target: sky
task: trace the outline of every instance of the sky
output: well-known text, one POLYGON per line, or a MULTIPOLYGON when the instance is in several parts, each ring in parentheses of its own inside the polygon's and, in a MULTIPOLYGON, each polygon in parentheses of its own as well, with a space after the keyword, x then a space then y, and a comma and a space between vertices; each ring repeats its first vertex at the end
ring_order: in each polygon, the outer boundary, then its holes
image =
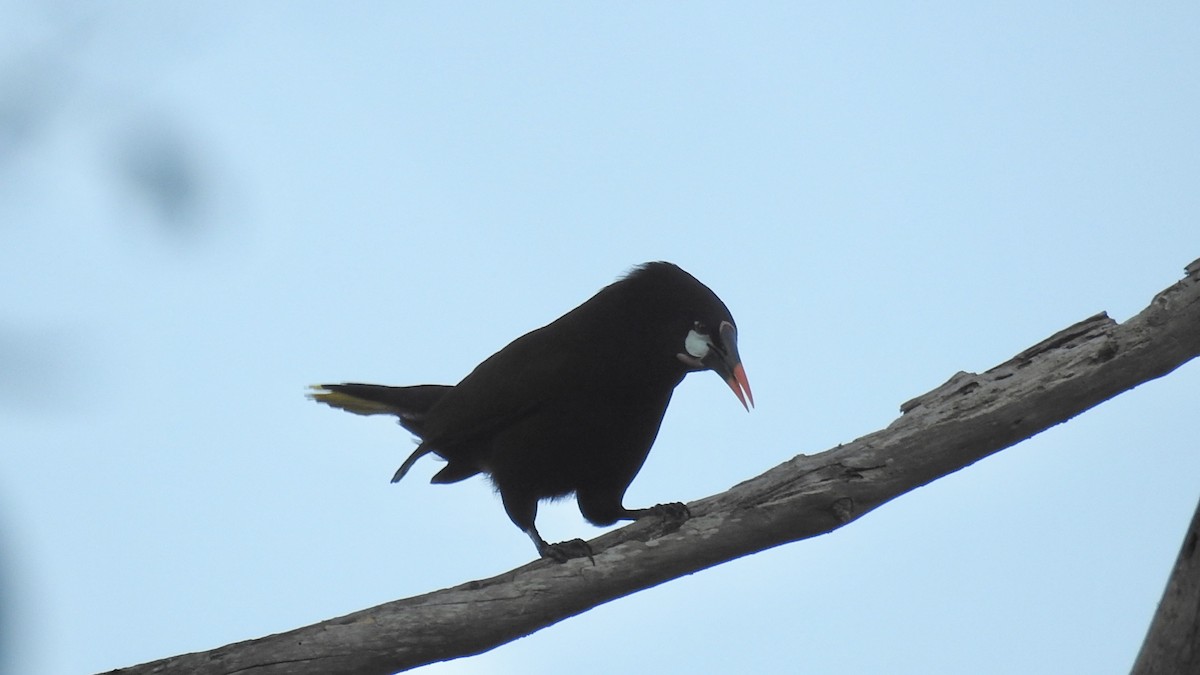
MULTIPOLYGON (((399 486, 388 482, 413 439, 388 419, 351 416, 305 400, 305 386, 317 382, 454 383, 508 341, 559 316, 640 262, 676 261, 716 291, 733 312, 758 407, 748 415, 716 376, 693 374, 678 388, 653 452, 625 499, 628 507, 708 497, 801 453, 814 454, 888 425, 902 404, 962 371, 983 371, 1100 310, 1125 321, 1200 256, 1200 6, 1193 2, 1129 3, 186 3, 0 1, 0 307, 0 671, 42 675, 98 672, 262 636, 510 570, 535 554, 484 480, 429 486, 438 463, 423 459, 399 486)), ((1133 662, 1200 494, 1195 418, 1200 366, 1194 362, 1016 446, 902 497, 833 533, 750 556, 607 604, 486 654, 427 667, 427 674, 570 672, 1125 673, 1133 662)), ((569 500, 543 507, 537 525, 549 541, 599 535, 569 500)))

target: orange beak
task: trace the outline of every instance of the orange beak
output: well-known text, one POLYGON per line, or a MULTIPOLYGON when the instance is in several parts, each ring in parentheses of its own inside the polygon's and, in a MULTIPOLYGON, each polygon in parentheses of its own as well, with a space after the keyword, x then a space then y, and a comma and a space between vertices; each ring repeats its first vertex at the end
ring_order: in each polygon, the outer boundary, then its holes
POLYGON ((730 322, 722 322, 719 331, 718 345, 713 347, 701 362, 721 376, 737 397, 747 411, 754 405, 753 395, 738 351, 736 329, 730 322))
POLYGON ((734 367, 730 376, 726 377, 726 382, 747 411, 754 405, 753 395, 743 366, 739 361, 734 367))

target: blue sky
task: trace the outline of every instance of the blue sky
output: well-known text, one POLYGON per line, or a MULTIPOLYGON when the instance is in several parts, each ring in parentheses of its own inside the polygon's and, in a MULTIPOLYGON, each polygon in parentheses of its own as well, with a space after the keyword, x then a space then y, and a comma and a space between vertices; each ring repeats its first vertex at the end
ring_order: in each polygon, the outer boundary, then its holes
MULTIPOLYGON (((431 487, 434 461, 420 462, 400 486, 387 481, 412 447, 409 435, 389 421, 344 415, 303 399, 310 382, 452 383, 509 340, 558 316, 640 261, 671 259, 709 284, 733 311, 758 408, 748 416, 717 377, 692 375, 679 387, 656 446, 626 499, 629 506, 703 498, 801 453, 813 454, 887 425, 903 403, 963 370, 981 371, 1098 310, 1124 321, 1200 256, 1200 7, 1193 3, 768 3, 422 4, 0 2, 0 282, 0 526, 6 667, 26 674, 96 672, 272 633, 500 572, 530 561, 532 550, 483 480, 431 487)), ((614 602, 476 658, 428 667, 427 673, 539 673, 567 662, 575 675, 627 671, 868 673, 1125 673, 1133 660, 1197 500, 1200 463, 1192 426, 1200 370, 1192 363, 1022 444, 912 493, 833 534, 762 553, 614 602)), ((538 525, 550 541, 599 534, 566 502, 543 508, 538 525)))

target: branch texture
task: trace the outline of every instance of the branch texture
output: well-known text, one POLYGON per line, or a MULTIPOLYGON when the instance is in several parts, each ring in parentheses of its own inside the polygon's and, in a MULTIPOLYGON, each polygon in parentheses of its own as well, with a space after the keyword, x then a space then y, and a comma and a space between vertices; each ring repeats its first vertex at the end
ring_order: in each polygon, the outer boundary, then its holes
POLYGON ((1200 354, 1200 259, 1188 266, 1185 279, 1158 294, 1144 311, 1119 325, 1103 312, 1069 327, 982 374, 960 372, 939 388, 903 404, 900 417, 884 429, 813 456, 800 455, 725 492, 688 504, 694 517, 670 534, 652 521, 639 522, 593 540, 595 567, 585 559, 560 564, 538 561, 499 576, 385 604, 281 634, 114 671, 126 675, 161 673, 275 675, 285 673, 387 674, 438 661, 480 653, 617 598, 761 550, 832 531, 895 498, 1071 418, 1124 391, 1168 373, 1200 354))
POLYGON ((1166 588, 1132 671, 1132 675, 1183 675, 1200 672, 1200 553, 1197 549, 1200 542, 1200 506, 1199 504, 1188 529, 1166 588))

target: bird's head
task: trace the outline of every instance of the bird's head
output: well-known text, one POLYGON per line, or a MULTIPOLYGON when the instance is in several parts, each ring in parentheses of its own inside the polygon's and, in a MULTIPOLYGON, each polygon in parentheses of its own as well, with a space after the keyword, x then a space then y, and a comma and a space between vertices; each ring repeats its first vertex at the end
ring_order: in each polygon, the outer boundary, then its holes
POLYGON ((713 370, 724 380, 747 410, 754 404, 752 392, 738 351, 737 340, 737 330, 731 319, 694 320, 682 339, 681 351, 675 356, 691 370, 713 370))
POLYGON ((726 305, 712 290, 688 273, 672 263, 659 261, 639 265, 624 278, 604 289, 594 300, 620 306, 626 320, 620 323, 621 327, 640 326, 641 330, 633 333, 639 343, 653 345, 646 355, 662 367, 665 359, 672 359, 668 371, 671 376, 680 378, 689 371, 713 370, 724 380, 747 410, 755 403, 738 350, 736 325, 726 305))

